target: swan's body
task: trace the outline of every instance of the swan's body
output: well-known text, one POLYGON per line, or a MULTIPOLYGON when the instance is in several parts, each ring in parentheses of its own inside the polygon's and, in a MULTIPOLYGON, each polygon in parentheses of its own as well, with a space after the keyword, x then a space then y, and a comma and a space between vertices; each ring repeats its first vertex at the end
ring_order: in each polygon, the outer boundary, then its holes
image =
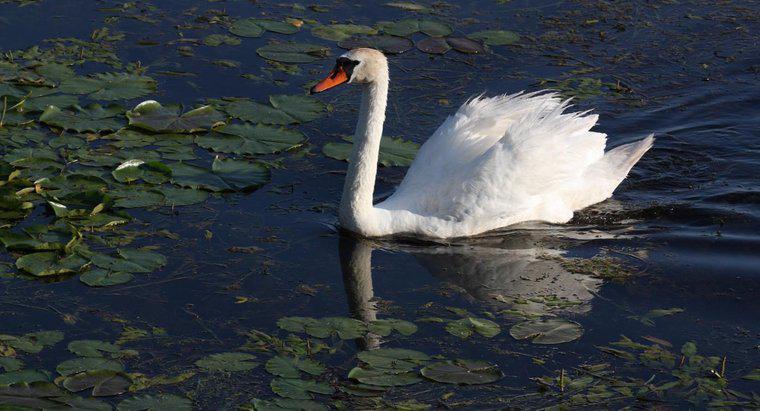
MULTIPOLYGON (((407 234, 438 238, 471 236, 524 221, 568 222, 576 211, 609 198, 633 166, 652 145, 653 136, 605 152, 606 134, 590 131, 598 117, 584 113, 563 113, 568 105, 552 93, 513 94, 487 98, 479 97, 466 102, 454 115, 449 117, 422 146, 401 184, 393 195, 377 205, 372 204, 380 142, 384 123, 389 79, 387 61, 381 52, 369 49, 354 49, 339 59, 338 71, 342 60, 350 61, 346 81, 360 83, 364 88, 359 118, 339 212, 340 223, 347 229, 369 237, 407 234)), ((338 84, 315 85, 318 92, 338 84)))

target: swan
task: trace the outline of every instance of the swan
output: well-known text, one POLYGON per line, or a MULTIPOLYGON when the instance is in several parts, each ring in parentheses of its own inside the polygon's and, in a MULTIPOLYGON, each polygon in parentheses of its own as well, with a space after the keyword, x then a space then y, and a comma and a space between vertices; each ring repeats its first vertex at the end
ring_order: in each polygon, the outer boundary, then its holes
POLYGON ((479 96, 466 101, 454 115, 449 117, 420 148, 403 181, 392 196, 373 206, 373 195, 389 87, 388 61, 382 52, 367 48, 356 48, 340 56, 330 74, 310 88, 313 95, 345 83, 361 85, 363 90, 359 115, 339 210, 339 222, 342 227, 366 237, 406 235, 440 239, 474 236, 525 221, 540 221, 557 224, 569 222, 576 211, 609 198, 634 165, 653 144, 653 135, 605 152, 606 134, 589 130, 596 124, 598 116, 587 112, 566 113, 569 100, 561 100, 556 93, 544 91, 487 97, 479 96))

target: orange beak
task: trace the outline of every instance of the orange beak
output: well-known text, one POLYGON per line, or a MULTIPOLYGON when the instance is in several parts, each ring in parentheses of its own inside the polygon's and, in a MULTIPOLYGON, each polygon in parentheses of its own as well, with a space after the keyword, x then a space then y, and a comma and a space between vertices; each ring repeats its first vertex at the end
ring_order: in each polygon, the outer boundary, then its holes
POLYGON ((347 82, 349 78, 348 74, 342 65, 336 65, 336 67, 331 71, 327 77, 319 82, 311 88, 310 93, 314 94, 322 92, 347 82))

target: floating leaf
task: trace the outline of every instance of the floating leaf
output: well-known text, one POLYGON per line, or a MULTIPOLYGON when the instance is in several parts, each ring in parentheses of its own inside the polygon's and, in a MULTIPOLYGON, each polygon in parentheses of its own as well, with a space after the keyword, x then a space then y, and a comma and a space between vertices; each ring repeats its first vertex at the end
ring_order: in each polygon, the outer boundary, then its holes
POLYGON ((164 411, 168 410, 175 411, 192 411, 192 403, 189 399, 170 394, 160 394, 155 396, 149 395, 137 396, 125 400, 119 403, 116 407, 117 411, 164 411))
MULTIPOLYGON (((50 376, 45 372, 34 370, 18 370, 16 371, 11 371, 0 374, 0 386, 9 385, 19 383, 31 383, 50 380, 50 376)), ((0 397, 0 404, 2 404, 2 400, 0 397)))
POLYGON ((80 275, 79 280, 86 285, 93 287, 104 287, 124 284, 130 282, 134 277, 131 273, 123 272, 117 272, 101 269, 92 269, 80 275))
POLYGON ((126 393, 131 384, 131 379, 125 374, 120 372, 105 370, 96 370, 70 375, 64 379, 62 384, 64 388, 71 392, 78 392, 92 388, 92 395, 96 397, 99 396, 112 396, 126 393))
POLYGON ((275 356, 266 363, 266 370, 270 373, 277 376, 291 379, 300 377, 299 369, 300 370, 312 375, 319 375, 323 373, 325 369, 323 365, 316 361, 309 359, 292 358, 281 356, 275 356))
POLYGON ((354 367, 348 374, 348 378, 353 379, 362 383, 377 386, 386 387, 412 385, 421 381, 421 379, 415 372, 404 372, 398 373, 384 369, 354 367))
POLYGON ((94 132, 111 131, 121 128, 123 122, 114 117, 123 113, 123 108, 119 106, 113 105, 106 107, 96 104, 91 104, 84 108, 77 106, 74 107, 74 111, 62 110, 55 106, 49 106, 40 116, 39 121, 49 125, 69 130, 80 132, 90 131, 94 132))
POLYGON ((510 330, 510 335, 516 339, 529 339, 536 344, 559 344, 575 340, 581 337, 583 333, 583 329, 581 325, 575 322, 559 319, 552 318, 552 319, 526 321, 515 325, 510 330))
POLYGON ((317 45, 300 43, 278 43, 264 46, 257 49, 257 54, 266 59, 286 63, 308 63, 316 61, 329 55, 329 49, 325 47, 317 45))
POLYGON ((313 97, 304 95, 272 95, 269 99, 272 106, 284 112, 297 121, 302 123, 312 121, 322 116, 325 111, 325 104, 313 97))
POLYGON ((296 131, 259 124, 255 126, 248 124, 231 124, 206 135, 197 137, 196 142, 199 146, 221 152, 240 154, 268 154, 286 150, 296 147, 302 143, 304 139, 303 135, 296 131))
POLYGON ((418 32, 420 29, 419 20, 406 19, 394 22, 390 22, 382 25, 382 29, 384 33, 389 35, 401 37, 406 37, 418 32))
POLYGON ((108 342, 96 340, 76 340, 70 342, 67 347, 69 351, 76 355, 83 357, 103 357, 103 353, 116 353, 120 351, 120 347, 108 342))
POLYGON ((450 35, 453 31, 451 27, 447 24, 438 21, 430 20, 420 20, 419 23, 419 30, 425 34, 432 37, 444 37, 450 35))
POLYGON ((421 40, 417 42, 416 47, 421 51, 430 54, 438 54, 442 55, 449 51, 451 48, 445 39, 438 37, 428 37, 428 38, 421 40))
POLYGON ((167 166, 159 162, 145 162, 139 159, 131 159, 119 165, 112 171, 112 175, 117 182, 127 183, 136 181, 142 179, 151 184, 161 184, 169 181, 171 177, 171 169, 167 166))
POLYGON ((56 371, 63 376, 67 376, 88 371, 103 370, 118 372, 124 371, 121 363, 107 358, 89 357, 84 357, 65 361, 61 363, 56 367, 56 371))
POLYGON ((312 35, 326 40, 339 41, 345 40, 354 35, 362 34, 365 35, 373 35, 377 34, 377 30, 369 26, 350 24, 335 24, 331 25, 325 25, 315 26, 311 31, 312 35))
POLYGON ((66 396, 66 392, 49 382, 34 382, 32 383, 18 383, 6 386, 0 386, 0 404, 11 409, 16 406, 22 409, 51 409, 60 407, 60 402, 56 400, 66 396))
POLYGON ((64 336, 62 332, 58 331, 41 331, 37 332, 29 333, 19 337, 7 335, 0 334, 0 342, 17 350, 18 350, 30 353, 38 353, 44 348, 55 344, 61 341, 64 336))
POLYGON ((379 349, 359 352, 357 355, 359 359, 366 363, 372 368, 380 370, 384 372, 398 373, 410 371, 429 360, 429 357, 425 354, 414 350, 390 348, 381 348, 379 349))
POLYGON ((265 29, 255 22, 259 19, 251 18, 236 20, 229 29, 230 33, 243 37, 260 37, 263 33, 265 29))
POLYGON ((483 41, 486 44, 490 46, 497 46, 514 44, 520 40, 520 36, 518 34, 511 31, 497 30, 488 30, 486 31, 481 31, 469 34, 467 37, 471 39, 483 41))
POLYGON ((71 255, 61 258, 57 253, 51 252, 40 252, 38 253, 33 253, 22 256, 16 260, 16 264, 17 268, 38 277, 59 275, 79 271, 88 261, 77 255, 71 255))
POLYGON ((502 332, 500 326, 492 321, 486 319, 469 317, 458 320, 449 322, 446 327, 446 330, 451 334, 464 339, 472 335, 473 332, 477 332, 485 337, 490 338, 502 332))
POLYGON ((283 111, 269 105, 263 104, 245 99, 238 99, 231 101, 225 101, 220 103, 221 108, 231 116, 242 120, 257 123, 284 125, 297 123, 298 121, 283 111))
POLYGON ((224 160, 216 158, 212 164, 212 170, 183 163, 176 163, 170 166, 173 172, 172 181, 177 185, 195 188, 202 188, 214 191, 231 191, 252 189, 268 182, 270 177, 270 172, 268 168, 260 163, 253 163, 233 159, 224 160))
POLYGON ((742 375, 742 379, 753 381, 760 381, 760 368, 756 368, 749 373, 743 376, 742 375))
POLYGON ((117 100, 137 98, 156 91, 156 81, 149 77, 124 73, 100 73, 89 77, 75 77, 64 79, 59 88, 60 92, 75 94, 89 94, 90 98, 98 100, 117 100))
POLYGON ((415 324, 408 321, 396 319, 382 319, 380 320, 374 320, 369 324, 368 329, 371 333, 382 336, 388 336, 394 330, 405 336, 408 336, 414 334, 418 328, 415 324))
POLYGON ((23 367, 23 362, 15 358, 7 357, 0 357, 0 367, 6 372, 11 372, 21 370, 23 367))
POLYGON ((267 400, 255 399, 251 400, 251 405, 255 411, 280 411, 287 410, 310 411, 327 411, 331 408, 317 402, 310 400, 301 400, 285 398, 276 398, 271 400, 267 400))
POLYGON ((457 51, 468 54, 484 54, 486 51, 482 44, 473 40, 465 38, 447 38, 446 40, 451 47, 457 51))
POLYGON ((190 133, 210 129, 217 123, 224 120, 223 116, 211 106, 203 106, 181 114, 181 109, 178 107, 165 107, 153 100, 149 100, 141 103, 132 110, 126 113, 130 126, 139 128, 154 132, 167 133, 190 133))
POLYGON ((147 273, 152 272, 163 266, 168 262, 165 256, 161 254, 149 251, 132 249, 121 248, 117 250, 119 255, 124 259, 128 261, 132 264, 138 267, 138 269, 131 269, 130 272, 140 272, 147 273))
POLYGON ((210 46, 231 45, 237 45, 241 44, 241 40, 239 38, 225 35, 221 34, 210 34, 204 38, 203 43, 210 46))
POLYGON ((354 36, 348 39, 339 42, 338 46, 344 49, 351 49, 363 47, 373 48, 381 50, 386 53, 393 54, 399 54, 410 50, 414 47, 414 43, 407 38, 387 35, 382 35, 378 36, 354 36))
MULTIPOLYGON (((408 166, 412 163, 418 149, 419 145, 413 142, 407 141, 400 138, 395 138, 384 136, 381 141, 380 148, 380 152, 378 162, 385 166, 408 166)), ((339 160, 347 161, 351 154, 352 144, 340 143, 331 143, 324 144, 322 152, 327 156, 339 160)), ((343 139, 347 141, 352 141, 352 137, 347 137, 343 139)))
POLYGON ((502 378, 503 374, 496 365, 493 365, 483 361, 471 360, 457 360, 451 361, 440 362, 428 365, 421 370, 421 374, 426 378, 439 382, 446 383, 471 385, 491 383, 502 378))
POLYGON ((272 391, 281 396, 286 398, 307 400, 313 398, 310 393, 327 394, 331 394, 334 392, 331 386, 327 384, 310 380, 306 380, 286 378, 278 378, 273 380, 270 384, 272 391))
POLYGON ((251 370, 258 366, 258 363, 250 361, 256 358, 255 356, 247 353, 228 352, 224 353, 213 354, 198 360, 195 363, 197 366, 206 370, 214 372, 235 372, 251 370))

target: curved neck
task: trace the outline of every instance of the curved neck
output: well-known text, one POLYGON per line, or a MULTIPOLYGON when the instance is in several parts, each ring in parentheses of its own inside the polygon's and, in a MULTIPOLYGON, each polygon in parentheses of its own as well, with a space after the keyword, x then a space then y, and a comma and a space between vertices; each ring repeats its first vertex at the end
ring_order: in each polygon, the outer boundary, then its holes
POLYGON ((363 92, 359 116, 351 155, 343 190, 340 209, 340 216, 341 224, 354 231, 362 232, 361 227, 371 222, 372 203, 379 151, 385 117, 389 80, 387 74, 374 82, 363 85, 363 92))

